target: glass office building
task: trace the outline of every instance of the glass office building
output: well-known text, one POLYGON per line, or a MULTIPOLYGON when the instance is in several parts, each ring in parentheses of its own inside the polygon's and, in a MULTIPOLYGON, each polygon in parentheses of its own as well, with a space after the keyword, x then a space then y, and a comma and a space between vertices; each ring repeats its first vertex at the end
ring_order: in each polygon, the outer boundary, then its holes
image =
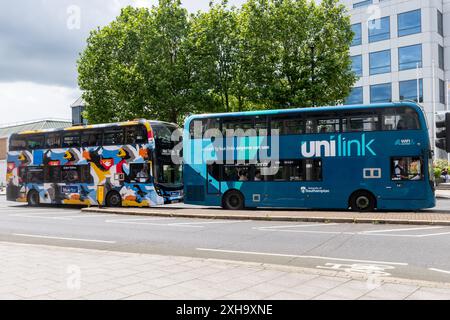
MULTIPOLYGON (((450 0, 423 1, 419 0, 340 0, 347 7, 351 16, 352 28, 355 35, 350 51, 354 71, 359 77, 345 104, 373 103, 389 101, 410 100, 418 100, 425 109, 431 129, 433 102, 437 113, 445 111, 448 98, 446 81, 450 79, 450 0)), ((438 151, 439 157, 446 157, 445 153, 438 151)))

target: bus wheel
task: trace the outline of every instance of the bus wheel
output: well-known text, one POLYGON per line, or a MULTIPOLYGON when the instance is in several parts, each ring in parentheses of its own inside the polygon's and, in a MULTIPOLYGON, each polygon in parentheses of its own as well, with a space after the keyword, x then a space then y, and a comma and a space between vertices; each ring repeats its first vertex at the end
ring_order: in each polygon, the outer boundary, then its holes
POLYGON ((351 196, 350 201, 350 207, 351 207, 353 211, 366 212, 374 211, 376 206, 376 202, 375 198, 372 193, 365 191, 357 191, 351 196))
POLYGON ((40 200, 38 191, 32 190, 28 193, 27 199, 28 205, 32 207, 36 207, 40 205, 40 200))
POLYGON ((121 195, 117 192, 116 191, 112 191, 110 192, 109 192, 106 198, 106 206, 109 207, 121 207, 122 205, 122 199, 121 195))
POLYGON ((244 209, 244 198, 241 192, 240 192, 236 190, 232 190, 232 191, 226 193, 223 198, 222 205, 223 208, 229 210, 240 210, 244 209))

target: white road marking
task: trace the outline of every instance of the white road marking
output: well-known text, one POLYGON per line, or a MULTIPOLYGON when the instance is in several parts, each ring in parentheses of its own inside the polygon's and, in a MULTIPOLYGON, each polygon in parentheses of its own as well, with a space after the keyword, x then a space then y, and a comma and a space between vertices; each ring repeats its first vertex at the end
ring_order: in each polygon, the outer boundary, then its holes
POLYGON ((206 222, 191 222, 173 223, 169 224, 172 225, 189 225, 206 224, 234 224, 238 223, 251 222, 249 221, 208 221, 206 222))
POLYGON ((450 274, 450 271, 440 269, 434 268, 428 268, 428 270, 434 271, 442 273, 450 274))
POLYGON ((80 215, 64 216, 63 218, 73 219, 74 218, 92 218, 99 217, 103 217, 107 216, 105 214, 99 215, 94 215, 80 214, 80 215))
POLYGON ((277 226, 263 227, 255 227, 252 229, 270 229, 287 228, 306 227, 325 226, 329 226, 338 225, 338 223, 321 223, 317 224, 310 224, 292 225, 277 226))
POLYGON ((348 232, 328 231, 320 231, 300 230, 287 230, 271 229, 257 228, 253 228, 259 231, 274 232, 279 232, 298 233, 303 233, 322 234, 339 234, 354 235, 357 234, 352 232, 348 232))
POLYGON ((203 224, 204 225, 215 224, 233 224, 247 222, 249 221, 214 221, 192 222, 182 222, 162 223, 144 222, 147 221, 161 221, 174 220, 174 218, 145 218, 143 219, 119 219, 107 220, 104 222, 111 223, 127 224, 140 225, 163 226, 174 227, 181 227, 200 228, 204 228, 203 224))
POLYGON ((393 232, 399 232, 408 231, 419 230, 423 230, 440 229, 445 227, 437 226, 433 226, 435 227, 426 227, 408 228, 395 229, 381 230, 374 230, 358 232, 361 233, 367 234, 370 233, 374 233, 393 232))
POLYGON ((176 227, 195 228, 204 228, 203 226, 187 225, 181 225, 169 224, 159 223, 143 222, 123 221, 117 220, 119 221, 109 220, 108 220, 104 222, 110 223, 123 224, 142 225, 158 226, 165 227, 169 226, 170 227, 176 227))
POLYGON ((70 219, 62 217, 51 217, 47 216, 33 215, 21 214, 17 214, 13 216, 20 217, 28 218, 43 219, 60 220, 65 220, 69 221, 73 219, 70 219))
POLYGON ((116 241, 99 240, 91 239, 68 238, 64 237, 47 236, 43 235, 23 234, 19 234, 15 233, 12 235, 22 237, 41 238, 47 239, 64 240, 74 241, 87 242, 109 243, 112 244, 116 243, 116 241))
MULTIPOLYGON (((300 227, 304 225, 296 225, 294 226, 285 226, 263 227, 254 227, 252 228, 259 231, 274 232, 304 233, 317 234, 333 234, 350 235, 373 236, 396 237, 408 237, 417 238, 437 236, 450 234, 450 232, 437 233, 421 234, 396 234, 393 232, 399 232, 415 230, 428 230, 441 229, 446 227, 437 226, 429 227, 408 228, 396 229, 378 230, 374 230, 355 232, 326 231, 310 230, 284 230, 281 228, 289 228, 300 227)), ((319 224, 315 225, 310 225, 315 226, 336 225, 337 224, 319 224)))
POLYGON ((428 237, 433 236, 446 235, 450 234, 450 232, 445 232, 441 233, 437 233, 427 234, 420 235, 417 237, 428 237))
POLYGON ((333 257, 315 256, 296 255, 288 254, 269 253, 261 252, 244 251, 228 250, 217 249, 199 248, 195 249, 201 251, 206 251, 224 253, 233 253, 253 255, 263 255, 270 256, 287 257, 294 258, 317 259, 325 260, 340 261, 345 261, 354 262, 369 263, 382 264, 407 266, 409 263, 393 262, 382 261, 366 260, 355 259, 337 258, 333 257))

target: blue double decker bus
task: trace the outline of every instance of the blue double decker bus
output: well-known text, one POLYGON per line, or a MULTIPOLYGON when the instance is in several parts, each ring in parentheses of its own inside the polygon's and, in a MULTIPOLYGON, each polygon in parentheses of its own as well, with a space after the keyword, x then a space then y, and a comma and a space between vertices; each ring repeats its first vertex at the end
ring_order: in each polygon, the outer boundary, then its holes
POLYGON ((185 123, 183 141, 185 204, 220 206, 227 209, 237 210, 245 208, 268 207, 332 209, 351 209, 357 211, 390 210, 418 210, 435 206, 434 183, 429 135, 424 114, 420 106, 410 102, 398 102, 372 105, 328 107, 197 115, 189 117, 185 123))

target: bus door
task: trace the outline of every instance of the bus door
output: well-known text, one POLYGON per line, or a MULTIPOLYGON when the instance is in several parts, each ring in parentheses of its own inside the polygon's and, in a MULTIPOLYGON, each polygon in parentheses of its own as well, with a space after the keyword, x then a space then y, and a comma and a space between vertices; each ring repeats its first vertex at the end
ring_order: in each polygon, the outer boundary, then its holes
POLYGON ((220 184, 221 169, 220 171, 221 166, 215 163, 211 164, 208 164, 207 166, 206 185, 206 189, 208 194, 220 194, 221 192, 221 182, 220 184))
POLYGON ((424 162, 424 158, 420 156, 413 156, 409 157, 402 156, 398 157, 390 157, 390 171, 391 169, 390 181, 386 187, 387 191, 386 198, 391 199, 424 199, 426 196, 426 189, 423 184, 429 182, 424 180, 426 176, 425 171, 426 165, 424 162))

